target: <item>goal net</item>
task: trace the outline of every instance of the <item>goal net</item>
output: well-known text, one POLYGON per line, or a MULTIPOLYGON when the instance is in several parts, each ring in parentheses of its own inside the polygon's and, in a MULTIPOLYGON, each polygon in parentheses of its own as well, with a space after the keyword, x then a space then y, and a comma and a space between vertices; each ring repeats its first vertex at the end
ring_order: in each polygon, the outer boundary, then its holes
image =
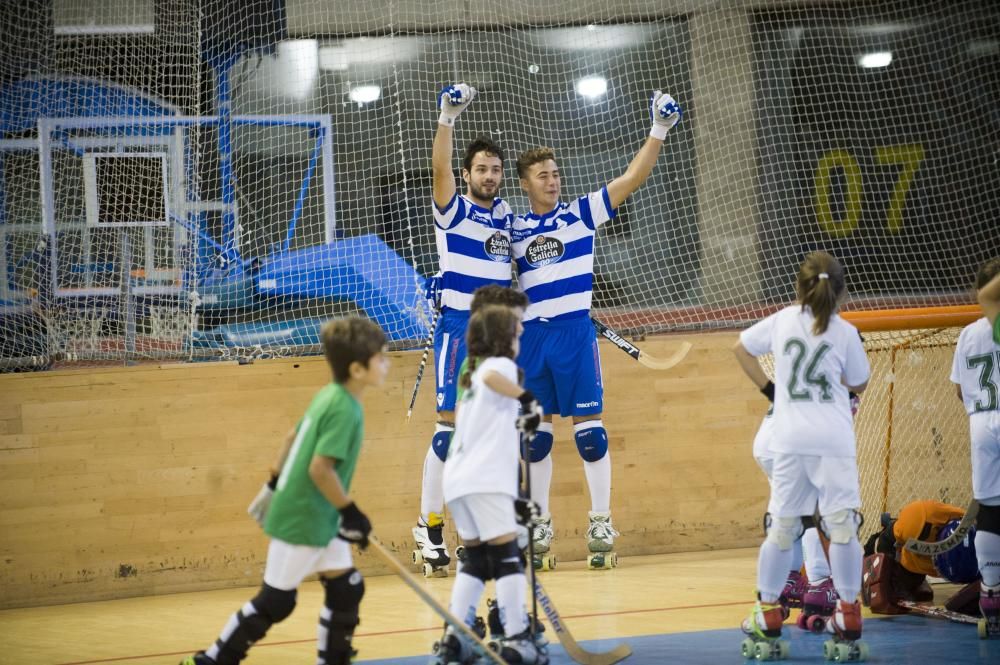
POLYGON ((670 92, 685 110, 684 120, 670 132, 653 174, 597 234, 594 310, 621 330, 655 332, 745 326, 791 298, 792 275, 805 252, 824 248, 844 260, 855 309, 966 302, 973 269, 1000 246, 1000 171, 996 167, 1000 10, 984 1, 797 4, 781 2, 661 3, 391 1, 332 3, 315 0, 110 0, 7 3, 4 25, 11 31, 0 66, 3 133, 0 142, 0 368, 83 362, 307 352, 315 348, 319 321, 359 311, 381 323, 397 348, 420 345, 430 318, 421 294, 422 280, 436 269, 431 206, 430 151, 436 124, 435 94, 448 82, 466 81, 481 92, 456 125, 456 154, 479 133, 492 135, 509 153, 503 193, 517 212, 527 208, 511 165, 518 152, 542 144, 557 150, 565 199, 585 195, 623 173, 648 132, 648 98, 655 88, 670 92))

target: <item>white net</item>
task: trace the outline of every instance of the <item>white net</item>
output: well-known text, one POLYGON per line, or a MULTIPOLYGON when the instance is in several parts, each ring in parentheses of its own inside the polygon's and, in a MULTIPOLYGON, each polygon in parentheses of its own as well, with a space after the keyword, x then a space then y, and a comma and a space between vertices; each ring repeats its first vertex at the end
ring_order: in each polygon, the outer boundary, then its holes
POLYGON ((663 3, 642 1, 477 3, 421 0, 331 3, 314 0, 113 0, 4 3, 0 209, 0 367, 48 366, 62 358, 117 361, 306 352, 314 348, 319 320, 359 310, 381 323, 397 346, 413 346, 427 333, 419 285, 436 267, 430 206, 430 154, 440 87, 465 80, 483 93, 457 123, 456 154, 479 133, 491 134, 509 153, 504 194, 517 212, 526 207, 513 172, 513 156, 537 144, 554 146, 564 178, 563 198, 581 196, 622 173, 648 131, 648 94, 657 87, 670 92, 686 110, 651 177, 598 235, 594 298, 596 312, 620 329, 648 332, 746 325, 791 296, 792 276, 804 252, 828 249, 847 264, 855 309, 922 302, 965 302, 974 268, 1000 247, 1000 171, 996 166, 1000 78, 1000 9, 985 1, 842 3, 791 8, 784 2, 663 3))

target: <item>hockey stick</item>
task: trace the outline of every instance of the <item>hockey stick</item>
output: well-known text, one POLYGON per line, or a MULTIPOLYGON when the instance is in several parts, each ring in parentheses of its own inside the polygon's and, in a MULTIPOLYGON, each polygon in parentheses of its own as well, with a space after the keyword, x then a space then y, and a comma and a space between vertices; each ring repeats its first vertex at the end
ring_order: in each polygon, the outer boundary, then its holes
MULTIPOLYGON (((532 501, 531 478, 531 461, 528 434, 521 434, 521 449, 524 466, 524 487, 527 501, 532 501)), ((535 527, 534 520, 529 520, 527 525, 528 535, 527 548, 528 552, 529 582, 533 590, 537 588, 536 570, 534 564, 535 555, 534 540, 534 531, 535 527)), ((532 607, 530 632, 533 637, 538 634, 538 601, 534 594, 532 600, 532 607)))
POLYGON ((410 420, 428 358, 429 353, 434 337, 440 314, 440 308, 435 308, 433 314, 429 333, 424 348, 421 360, 419 365, 406 416, 406 423, 410 420))
POLYGON ((541 606, 566 653, 577 663, 581 665, 611 665, 625 659, 632 654, 631 648, 626 644, 621 644, 610 651, 599 653, 590 652, 583 649, 573 637, 568 628, 563 622, 551 599, 540 584, 535 581, 534 588, 534 597, 541 606))
POLYGON ((897 605, 919 615, 947 620, 951 622, 978 625, 978 618, 957 612, 941 607, 930 605, 925 605, 910 601, 901 600, 897 601, 897 605))
POLYGON ((659 370, 671 369, 683 360, 692 347, 691 343, 683 342, 678 350, 670 357, 666 359, 657 358, 646 353, 623 338, 610 328, 595 318, 590 318, 599 334, 610 341, 619 348, 648 368, 659 370))
POLYGON ((979 503, 973 498, 959 524, 951 534, 943 540, 935 542, 922 541, 915 538, 909 538, 904 546, 908 551, 927 556, 934 556, 948 551, 956 547, 964 540, 975 523, 979 508, 979 503))
POLYGON ((477 654, 495 665, 508 665, 505 661, 494 651, 487 646, 465 623, 456 617, 425 590, 424 586, 408 571, 378 539, 373 536, 369 536, 369 542, 372 548, 389 566, 420 598, 424 602, 448 624, 459 632, 477 654))

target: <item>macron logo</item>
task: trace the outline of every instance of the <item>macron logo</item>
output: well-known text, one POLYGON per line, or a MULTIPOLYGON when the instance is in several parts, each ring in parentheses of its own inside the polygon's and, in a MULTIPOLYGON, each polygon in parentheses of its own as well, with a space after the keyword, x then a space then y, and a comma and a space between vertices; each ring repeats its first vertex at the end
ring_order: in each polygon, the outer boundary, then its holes
POLYGON ((578 408, 586 408, 595 407, 600 404, 596 401, 590 401, 592 402, 577 403, 576 406, 578 408))

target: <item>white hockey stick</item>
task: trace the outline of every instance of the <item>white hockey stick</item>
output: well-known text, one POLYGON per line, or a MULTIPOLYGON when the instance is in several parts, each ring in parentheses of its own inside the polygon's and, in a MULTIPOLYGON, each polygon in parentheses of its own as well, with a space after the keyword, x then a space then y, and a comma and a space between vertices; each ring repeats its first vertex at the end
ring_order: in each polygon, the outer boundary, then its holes
POLYGON ((673 355, 666 359, 657 358, 638 348, 623 338, 610 328, 595 318, 590 318, 597 332, 645 366, 652 369, 661 370, 671 369, 684 359, 692 347, 691 343, 683 342, 680 347, 673 355))
POLYGON ((566 653, 577 663, 581 665, 612 665, 632 655, 632 649, 626 644, 621 644, 610 651, 599 653, 590 652, 583 649, 573 637, 568 628, 563 622, 551 599, 540 584, 536 580, 535 585, 535 597, 549 621, 566 653))
POLYGON ((430 594, 426 590, 421 582, 410 573, 377 538, 369 535, 369 543, 372 548, 390 567, 420 598, 424 602, 448 624, 458 631, 469 642, 476 653, 495 665, 508 665, 505 661, 494 651, 487 646, 465 623, 456 617, 430 594))
POLYGON ((979 510, 979 503, 973 498, 959 524, 949 536, 943 540, 935 542, 922 541, 915 538, 909 538, 904 546, 906 550, 926 556, 934 556, 948 551, 958 546, 967 536, 974 524, 979 510))
POLYGON ((429 332, 418 369, 407 412, 406 421, 408 423, 411 417, 414 406, 427 362, 430 349, 433 342, 437 324, 440 316, 440 310, 435 307, 432 319, 429 332))

